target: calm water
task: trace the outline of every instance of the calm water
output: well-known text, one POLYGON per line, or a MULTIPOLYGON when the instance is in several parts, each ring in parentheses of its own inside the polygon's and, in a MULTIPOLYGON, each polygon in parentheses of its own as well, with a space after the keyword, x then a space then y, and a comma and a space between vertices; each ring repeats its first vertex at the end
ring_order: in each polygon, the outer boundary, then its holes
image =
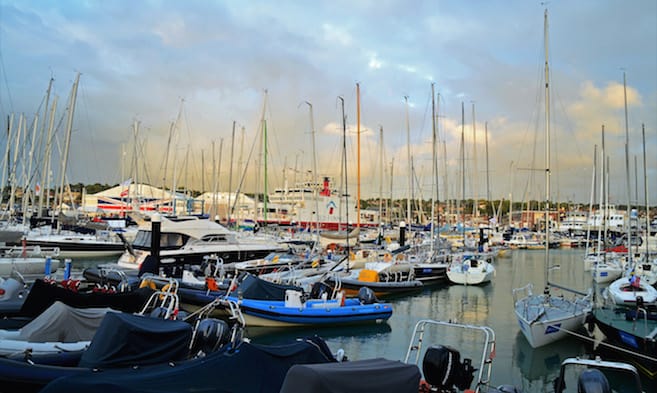
MULTIPOLYGON (((404 360, 411 336, 416 322, 423 319, 449 320, 465 324, 484 325, 491 327, 496 333, 496 356, 493 362, 492 385, 511 384, 521 388, 525 392, 538 392, 553 391, 552 382, 558 375, 561 362, 567 358, 587 353, 587 344, 575 338, 569 338, 542 348, 532 349, 520 331, 513 310, 512 290, 533 282, 536 293, 541 292, 544 285, 544 251, 517 251, 508 252, 508 258, 500 258, 495 262, 496 274, 492 282, 484 286, 462 286, 446 285, 427 288, 422 292, 414 295, 390 300, 394 308, 393 316, 384 325, 342 327, 338 328, 272 330, 261 328, 249 328, 248 334, 254 342, 268 343, 315 334, 324 337, 334 352, 342 348, 351 360, 381 357, 396 360, 404 360)), ((551 263, 560 267, 551 271, 551 281, 584 291, 591 286, 590 276, 583 271, 582 260, 584 250, 550 250, 551 263)), ((463 331, 439 329, 425 336, 425 347, 431 344, 440 344, 452 346, 461 352, 462 357, 480 358, 482 337, 463 331)))

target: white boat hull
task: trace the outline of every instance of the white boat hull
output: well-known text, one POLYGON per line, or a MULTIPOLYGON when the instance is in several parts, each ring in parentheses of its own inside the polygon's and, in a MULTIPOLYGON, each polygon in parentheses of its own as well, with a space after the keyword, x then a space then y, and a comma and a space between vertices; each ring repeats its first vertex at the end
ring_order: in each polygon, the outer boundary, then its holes
MULTIPOLYGON (((0 258, 0 276, 5 277, 9 277, 14 270, 22 274, 32 275, 45 273, 45 258, 32 257, 22 258, 0 258)), ((52 258, 50 270, 53 274, 59 267, 60 261, 52 258)))
POLYGON ((455 284, 468 285, 476 285, 485 283, 491 281, 495 273, 493 265, 487 262, 479 260, 477 266, 475 267, 462 262, 452 263, 447 270, 447 276, 450 281, 455 284))
POLYGON ((592 270, 592 275, 595 282, 600 284, 604 283, 608 283, 613 281, 617 279, 622 275, 623 271, 622 267, 619 265, 599 264, 592 270))
POLYGON ((657 289, 640 280, 639 285, 633 285, 627 277, 622 277, 612 282, 607 289, 608 296, 618 305, 632 306, 636 305, 637 298, 641 297, 644 304, 657 304, 657 289))
POLYGON ((575 331, 583 325, 587 316, 591 309, 590 304, 584 303, 575 303, 566 299, 560 298, 552 298, 546 299, 545 295, 531 296, 518 300, 515 305, 515 312, 520 327, 523 334, 532 348, 538 348, 554 342, 566 337, 570 331, 575 331))

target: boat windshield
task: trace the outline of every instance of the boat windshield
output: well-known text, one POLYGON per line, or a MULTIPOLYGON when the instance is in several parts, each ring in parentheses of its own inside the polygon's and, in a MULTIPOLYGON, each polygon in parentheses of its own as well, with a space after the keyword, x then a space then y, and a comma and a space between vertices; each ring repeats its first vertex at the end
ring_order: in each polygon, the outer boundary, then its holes
MULTIPOLYGON (((160 246, 161 250, 177 249, 182 247, 190 236, 178 233, 161 233, 160 246)), ((133 243, 133 248, 145 250, 150 250, 151 246, 151 239, 152 231, 138 231, 137 235, 133 243)))

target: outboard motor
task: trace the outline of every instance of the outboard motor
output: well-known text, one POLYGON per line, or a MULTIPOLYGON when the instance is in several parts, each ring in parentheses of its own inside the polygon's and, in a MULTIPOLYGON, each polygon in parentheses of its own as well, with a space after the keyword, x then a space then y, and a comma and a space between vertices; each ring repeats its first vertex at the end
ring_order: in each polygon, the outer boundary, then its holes
POLYGON ((379 302, 379 300, 377 299, 373 290, 367 287, 361 287, 359 290, 358 294, 358 298, 361 304, 371 304, 379 302))
POLYGON ((608 381, 606 377, 600 370, 592 368, 584 371, 579 375, 578 382, 578 393, 611 393, 611 389, 608 381))
POLYGON ((474 373, 476 369, 472 367, 471 359, 464 359, 463 363, 460 362, 460 354, 458 351, 446 346, 438 345, 429 347, 425 353, 423 360, 423 372, 426 382, 440 390, 451 390, 454 385, 461 390, 469 389, 474 377, 474 373))
POLYGON ((207 354, 215 351, 230 341, 230 329, 227 323, 222 320, 214 318, 207 318, 199 322, 196 332, 194 347, 198 350, 200 350, 207 354))

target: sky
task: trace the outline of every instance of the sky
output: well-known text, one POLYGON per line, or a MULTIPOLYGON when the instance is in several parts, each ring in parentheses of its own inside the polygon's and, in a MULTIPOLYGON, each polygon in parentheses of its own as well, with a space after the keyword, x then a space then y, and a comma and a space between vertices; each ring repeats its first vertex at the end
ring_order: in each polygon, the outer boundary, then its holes
POLYGON ((550 167, 550 199, 585 203, 601 194, 592 174, 601 172, 601 162, 608 162, 609 202, 645 204, 644 183, 652 206, 657 199, 657 7, 655 0, 598 0, 548 2, 548 33, 550 132, 546 133, 544 4, 537 1, 284 1, 21 1, 0 0, 0 109, 6 129, 8 116, 23 114, 30 130, 38 113, 40 130, 49 82, 53 78, 49 104, 58 96, 52 178, 57 179, 66 132, 66 108, 76 75, 80 73, 66 172, 67 182, 118 184, 129 177, 145 183, 207 190, 264 191, 264 124, 267 138, 267 191, 307 179, 312 168, 314 151, 319 174, 332 176, 338 186, 346 166, 348 192, 357 196, 359 161, 361 197, 408 198, 482 198, 544 201, 546 194, 545 168, 550 167), (435 93, 437 152, 433 160, 432 83, 435 93), (550 135, 549 162, 546 158, 545 138, 550 135), (345 128, 343 133, 341 98, 344 102, 345 128), (604 125, 605 159, 601 150, 604 125))

